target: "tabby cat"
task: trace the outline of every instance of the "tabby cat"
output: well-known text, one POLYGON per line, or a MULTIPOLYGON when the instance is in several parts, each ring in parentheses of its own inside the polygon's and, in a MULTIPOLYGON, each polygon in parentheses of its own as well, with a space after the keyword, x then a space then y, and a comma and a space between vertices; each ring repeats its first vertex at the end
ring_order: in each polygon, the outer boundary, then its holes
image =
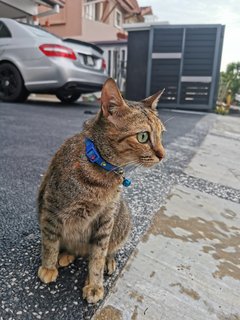
POLYGON ((129 165, 138 165, 149 167, 160 162, 164 156, 165 152, 161 140, 162 133, 164 127, 157 115, 156 107, 162 91, 139 102, 128 101, 123 99, 113 79, 108 79, 103 87, 101 97, 101 109, 95 117, 85 123, 83 131, 65 141, 53 158, 41 184, 38 197, 39 220, 41 232, 42 248, 42 264, 39 268, 38 273, 39 278, 45 283, 56 281, 58 274, 58 267, 68 266, 78 256, 87 256, 89 261, 88 266, 88 275, 83 291, 83 297, 90 303, 95 303, 104 297, 103 279, 104 269, 108 274, 112 274, 116 267, 114 256, 117 250, 122 247, 128 236, 131 228, 131 222, 128 207, 121 196, 121 185, 123 181, 129 185, 129 181, 124 178, 124 169, 129 165), (94 158, 100 156, 103 163, 94 163, 94 158), (90 154, 86 146, 90 142, 90 154))

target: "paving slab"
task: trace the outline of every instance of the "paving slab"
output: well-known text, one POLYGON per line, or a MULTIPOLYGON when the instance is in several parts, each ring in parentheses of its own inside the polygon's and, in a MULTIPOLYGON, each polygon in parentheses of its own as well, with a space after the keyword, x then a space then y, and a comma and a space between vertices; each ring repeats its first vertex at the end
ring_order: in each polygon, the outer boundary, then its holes
POLYGON ((121 275, 111 293, 106 299, 102 308, 95 316, 94 320, 108 319, 125 320, 135 319, 160 320, 216 320, 240 320, 240 245, 239 241, 240 229, 240 204, 182 186, 177 185, 173 190, 164 206, 155 214, 148 232, 145 234, 121 275))
POLYGON ((206 179, 209 181, 237 189, 240 189, 240 167, 239 163, 240 155, 240 119, 231 117, 226 118, 224 117, 219 117, 209 135, 205 139, 198 153, 193 158, 186 171, 187 174, 200 178, 206 179))
POLYGON ((240 139, 240 127, 239 123, 240 123, 239 117, 236 118, 232 117, 226 117, 218 116, 217 120, 212 129, 211 132, 216 132, 214 133, 222 134, 226 136, 234 137, 234 136, 240 139))

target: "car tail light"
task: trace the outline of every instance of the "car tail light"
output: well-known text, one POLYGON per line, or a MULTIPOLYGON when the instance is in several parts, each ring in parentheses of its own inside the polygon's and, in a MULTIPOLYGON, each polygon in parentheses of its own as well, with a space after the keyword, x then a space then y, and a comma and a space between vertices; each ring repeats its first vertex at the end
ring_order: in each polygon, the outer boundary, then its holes
POLYGON ((43 44, 39 46, 39 48, 46 56, 53 57, 61 57, 68 58, 74 60, 76 60, 77 59, 75 54, 73 50, 72 49, 61 45, 53 44, 43 44))
POLYGON ((104 71, 106 68, 106 63, 105 59, 102 59, 102 66, 101 66, 104 71))

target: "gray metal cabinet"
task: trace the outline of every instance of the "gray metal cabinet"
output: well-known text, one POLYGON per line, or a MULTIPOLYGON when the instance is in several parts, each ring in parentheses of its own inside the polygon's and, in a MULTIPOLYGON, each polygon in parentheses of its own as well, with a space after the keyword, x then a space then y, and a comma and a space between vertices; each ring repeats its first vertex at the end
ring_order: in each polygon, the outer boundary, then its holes
POLYGON ((164 25, 140 26, 135 25, 127 29, 129 33, 128 46, 128 62, 127 73, 126 96, 128 100, 139 100, 161 89, 165 88, 165 92, 160 101, 159 107, 164 107, 205 110, 210 110, 214 108, 216 103, 219 75, 222 50, 224 30, 224 25, 164 25))

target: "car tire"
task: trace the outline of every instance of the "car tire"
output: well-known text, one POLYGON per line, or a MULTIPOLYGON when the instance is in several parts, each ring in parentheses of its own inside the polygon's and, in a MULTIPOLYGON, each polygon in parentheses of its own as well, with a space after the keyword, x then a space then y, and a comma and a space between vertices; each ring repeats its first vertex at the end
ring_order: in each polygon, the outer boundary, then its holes
POLYGON ((13 64, 7 62, 5 63, 0 64, 0 100, 4 101, 5 102, 24 102, 27 98, 29 94, 24 85, 24 82, 22 77, 19 71, 13 64))
POLYGON ((81 93, 74 93, 62 92, 58 92, 57 94, 56 92, 56 97, 63 103, 73 103, 79 99, 81 95, 81 93))

